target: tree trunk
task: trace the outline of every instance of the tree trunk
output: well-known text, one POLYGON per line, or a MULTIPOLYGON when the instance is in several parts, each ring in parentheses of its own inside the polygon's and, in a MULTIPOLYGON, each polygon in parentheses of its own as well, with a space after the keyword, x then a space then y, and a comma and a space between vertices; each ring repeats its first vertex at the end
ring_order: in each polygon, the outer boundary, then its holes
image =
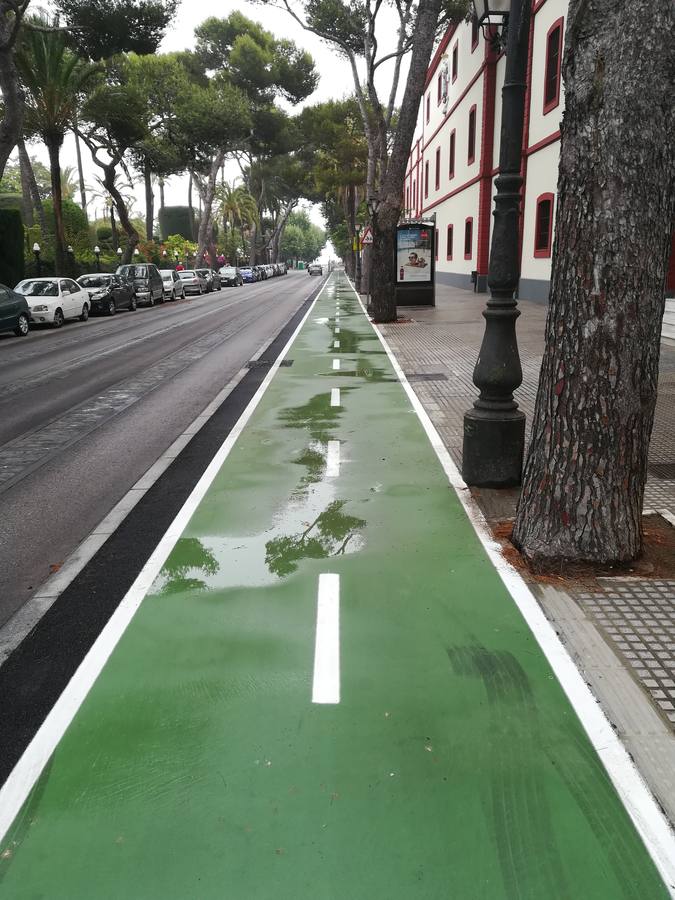
POLYGON ((104 172, 104 186, 113 200, 117 211, 120 223, 127 236, 127 245, 124 251, 121 262, 124 264, 130 264, 133 258, 133 253, 139 241, 139 236, 131 222, 125 202, 115 183, 115 164, 104 165, 99 163, 104 172))
POLYGON ((38 219, 43 236, 47 234, 48 228, 44 208, 30 158, 28 154, 25 144, 22 138, 18 143, 19 156, 21 165, 25 170, 28 188, 33 208, 37 214, 38 219))
POLYGON ((513 536, 514 543, 535 566, 584 560, 607 564, 634 560, 642 551, 641 515, 657 389, 661 322, 664 309, 665 281, 675 203, 675 152, 672 95, 673 73, 672 37, 675 21, 672 4, 649 2, 612 4, 606 0, 587 6, 584 0, 570 0, 564 68, 566 106, 562 128, 556 232, 545 352, 540 376, 531 441, 513 536))
POLYGON ((220 150, 212 163, 208 177, 203 185, 198 182, 201 203, 202 207, 201 212, 198 241, 197 267, 204 266, 204 255, 207 249, 210 255, 213 255, 213 218, 212 213, 215 196, 218 174, 224 159, 224 151, 220 150))
POLYGON ((161 176, 158 180, 159 185, 160 199, 160 210, 163 210, 165 207, 165 180, 161 176))
POLYGON ((145 195, 146 217, 146 237, 147 241, 153 241, 154 223, 154 195, 152 183, 152 173, 147 159, 144 164, 144 181, 145 195))
POLYGON ((193 179, 194 181, 192 170, 189 174, 188 193, 189 225, 189 232, 190 240, 194 240, 194 218, 193 195, 193 179))
MULTIPOLYGON (((253 222, 250 231, 250 254, 249 263, 251 267, 257 264, 257 226, 255 222, 253 222)), ((242 241, 244 241, 243 234, 243 227, 242 230, 242 241)))
POLYGON ((112 235, 111 239, 112 242, 113 249, 116 253, 119 246, 119 240, 115 215, 114 209, 115 209, 113 204, 111 204, 110 209, 110 219, 112 235))
POLYGON ((75 120, 74 127, 74 133, 76 152, 80 196, 82 208, 86 217, 87 213, 87 201, 82 159, 80 141, 77 131, 77 120, 75 120))
POLYGON ((45 138, 45 144, 48 151, 50 166, 51 186, 55 228, 54 232, 55 240, 55 259, 56 275, 66 274, 65 246, 66 244, 62 208, 62 195, 60 161, 60 140, 56 138, 45 138))
POLYGON ((400 216, 406 166, 415 130, 427 72, 443 0, 428 0, 420 4, 414 34, 409 73, 400 110, 392 148, 380 186, 380 204, 377 220, 377 227, 373 227, 373 288, 372 305, 374 318, 381 323, 396 320, 394 256, 395 231, 400 216))
POLYGON ((20 176, 22 193, 22 209, 25 225, 31 228, 34 224, 34 200, 31 188, 29 170, 32 172, 24 141, 19 141, 17 145, 19 153, 20 176))
POLYGON ((3 103, 3 116, 0 122, 0 178, 2 178, 7 161, 21 135, 23 120, 23 107, 19 87, 19 81, 14 60, 14 16, 13 5, 8 2, 0 2, 0 91, 3 103))

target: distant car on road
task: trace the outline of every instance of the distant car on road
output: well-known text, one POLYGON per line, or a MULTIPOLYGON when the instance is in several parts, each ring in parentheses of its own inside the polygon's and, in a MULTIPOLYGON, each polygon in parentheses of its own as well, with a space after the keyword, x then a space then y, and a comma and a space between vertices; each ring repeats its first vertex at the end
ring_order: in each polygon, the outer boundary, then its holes
POLYGON ((198 274, 202 275, 206 282, 206 288, 207 292, 217 291, 221 289, 221 282, 220 275, 212 269, 208 268, 201 268, 196 270, 198 274))
POLYGON ((12 331, 19 337, 28 335, 31 316, 30 308, 25 298, 8 287, 0 283, 0 331, 12 331))
POLYGON ((133 287, 129 282, 122 280, 120 276, 111 274, 102 274, 97 273, 80 276, 76 282, 88 293, 90 301, 90 310, 92 314, 99 313, 114 315, 118 309, 136 310, 137 302, 133 287))
POLYGON ((50 324, 59 329, 66 320, 78 318, 82 321, 88 320, 91 302, 88 293, 73 280, 68 278, 51 277, 26 279, 20 282, 15 288, 15 292, 25 297, 30 309, 32 321, 38 324, 50 324))
POLYGON ((156 265, 148 263, 124 264, 116 269, 116 273, 133 285, 138 304, 153 306, 155 302, 164 303, 164 287, 162 278, 156 265))
POLYGON ((183 285, 186 295, 191 294, 202 295, 206 290, 206 280, 197 270, 185 270, 178 273, 183 285))
POLYGON ((174 301, 180 298, 185 298, 185 291, 183 283, 180 277, 180 273, 172 269, 161 269, 160 273, 163 283, 165 299, 174 301))
POLYGON ((235 267, 227 266, 220 269, 220 275, 223 286, 238 286, 244 284, 239 270, 235 267))
POLYGON ((309 275, 317 275, 322 276, 323 272, 321 264, 317 263, 313 263, 309 265, 307 270, 309 275))

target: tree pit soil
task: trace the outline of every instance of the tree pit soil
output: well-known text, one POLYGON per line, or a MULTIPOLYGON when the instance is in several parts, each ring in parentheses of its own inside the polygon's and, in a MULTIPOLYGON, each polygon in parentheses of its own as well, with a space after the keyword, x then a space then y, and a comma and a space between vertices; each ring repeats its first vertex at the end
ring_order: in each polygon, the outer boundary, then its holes
POLYGON ((501 553, 508 563, 527 579, 537 583, 557 586, 564 590, 566 586, 592 585, 599 578, 613 577, 675 580, 675 528, 662 516, 654 514, 643 517, 643 535, 644 545, 642 557, 630 563, 612 565, 584 562, 574 563, 566 562, 562 565, 544 570, 534 570, 511 542, 513 520, 503 520, 490 525, 492 533, 501 548, 501 553))

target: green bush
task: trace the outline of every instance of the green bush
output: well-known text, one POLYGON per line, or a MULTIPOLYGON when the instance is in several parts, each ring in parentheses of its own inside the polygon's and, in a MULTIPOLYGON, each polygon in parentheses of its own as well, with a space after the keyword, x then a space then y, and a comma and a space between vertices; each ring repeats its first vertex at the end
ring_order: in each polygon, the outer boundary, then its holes
POLYGON ((190 208, 186 206, 166 206, 159 211, 159 219, 161 236, 164 241, 171 235, 180 235, 187 240, 193 240, 197 233, 195 220, 193 215, 191 223, 190 214, 190 208))
POLYGON ((23 198, 21 194, 17 193, 0 193, 0 209, 14 209, 23 210, 23 198))
POLYGON ((24 253, 23 249, 24 233, 22 218, 20 210, 13 207, 13 209, 0 209, 0 246, 4 250, 0 256, 0 281, 12 288, 24 277, 24 253))

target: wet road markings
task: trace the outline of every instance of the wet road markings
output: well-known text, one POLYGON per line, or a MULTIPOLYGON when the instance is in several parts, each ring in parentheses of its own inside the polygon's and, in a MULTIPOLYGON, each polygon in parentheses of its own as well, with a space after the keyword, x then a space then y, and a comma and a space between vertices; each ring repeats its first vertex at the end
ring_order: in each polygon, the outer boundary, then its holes
POLYGON ((340 341, 339 340, 335 340, 334 343, 334 347, 335 349, 339 349, 340 345, 340 341))
POLYGON ((338 359, 334 359, 333 362, 333 370, 340 370, 340 360, 338 359))
POLYGON ((339 476, 340 472, 340 442, 336 440, 330 440, 328 444, 326 466, 326 477, 334 478, 339 476))
POLYGON ((331 391, 331 407, 338 407, 341 405, 340 398, 340 388, 333 388, 331 391))
POLYGON ((340 582, 338 574, 320 574, 319 579, 317 606, 316 631, 312 699, 314 704, 338 704, 340 700, 340 664, 339 619, 340 582))
POLYGON ((335 327, 334 332, 335 334, 339 334, 340 332, 340 327, 335 327))

